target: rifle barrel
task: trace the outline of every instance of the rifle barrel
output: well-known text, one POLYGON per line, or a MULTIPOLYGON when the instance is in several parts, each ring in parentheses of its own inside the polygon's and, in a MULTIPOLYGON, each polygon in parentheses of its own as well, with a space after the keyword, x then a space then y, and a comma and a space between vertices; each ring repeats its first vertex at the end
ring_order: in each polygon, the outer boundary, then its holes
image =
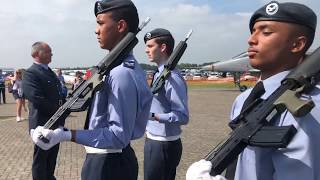
POLYGON ((190 37, 192 35, 193 31, 191 28, 186 36, 185 41, 187 41, 190 37))
POLYGON ((150 22, 151 18, 149 17, 148 17, 143 21, 145 22, 141 22, 143 23, 138 27, 138 31, 140 31, 150 22))

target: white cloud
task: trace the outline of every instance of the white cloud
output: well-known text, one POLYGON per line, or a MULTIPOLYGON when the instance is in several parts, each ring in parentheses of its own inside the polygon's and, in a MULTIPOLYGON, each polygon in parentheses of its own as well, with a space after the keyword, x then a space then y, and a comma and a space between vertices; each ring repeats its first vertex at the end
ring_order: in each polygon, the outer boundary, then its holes
MULTIPOLYGON (((226 57, 230 57, 246 49, 246 35, 248 35, 247 24, 248 20, 248 16, 243 16, 243 14, 226 14, 218 15, 214 13, 210 6, 206 5, 178 4, 171 7, 160 8, 155 13, 154 11, 152 24, 146 28, 150 30, 154 28, 160 27, 169 29, 175 37, 176 42, 182 40, 189 29, 194 29, 194 32, 189 41, 189 46, 181 62, 198 63, 202 63, 208 61, 220 60, 226 57), (232 45, 232 49, 227 49, 232 45)), ((142 51, 141 53, 137 53, 141 59, 147 59, 142 51)), ((141 43, 139 48, 144 47, 141 43)))
POLYGON ((79 1, 80 0, 51 0, 51 2, 55 3, 60 6, 63 7, 71 8, 72 10, 72 7, 76 5, 79 1))
POLYGON ((234 14, 236 15, 248 18, 249 19, 253 13, 251 12, 238 12, 234 14))
MULTIPOLYGON (((4 66, 13 67, 27 67, 31 64, 32 60, 30 56, 30 47, 32 43, 39 40, 46 41, 52 46, 54 55, 51 67, 84 66, 91 66, 96 64, 104 56, 105 52, 99 48, 94 32, 95 26, 95 17, 93 13, 94 1, 82 0, 52 0, 48 1, 38 0, 27 1, 15 0, 2 0, 0 8, 0 38, 2 42, 0 45, 0 67, 4 66)), ((189 29, 194 29, 194 33, 190 39, 186 52, 181 62, 200 63, 211 61, 227 59, 247 49, 247 37, 249 36, 248 23, 249 19, 252 14, 251 10, 259 7, 251 7, 251 0, 241 1, 240 6, 238 1, 221 4, 224 1, 202 0, 133 0, 138 9, 141 21, 149 15, 152 19, 151 23, 138 35, 140 42, 137 46, 134 51, 140 62, 146 63, 147 59, 144 53, 143 35, 154 28, 160 27, 169 29, 175 37, 176 42, 182 40, 189 29)), ((320 18, 320 1, 316 0, 297 0, 310 6, 317 14, 320 18)), ((264 0, 260 0, 260 7, 264 4, 264 0)), ((315 41, 315 46, 319 46, 319 41, 315 41)), ((315 38, 319 40, 319 32, 315 38)))

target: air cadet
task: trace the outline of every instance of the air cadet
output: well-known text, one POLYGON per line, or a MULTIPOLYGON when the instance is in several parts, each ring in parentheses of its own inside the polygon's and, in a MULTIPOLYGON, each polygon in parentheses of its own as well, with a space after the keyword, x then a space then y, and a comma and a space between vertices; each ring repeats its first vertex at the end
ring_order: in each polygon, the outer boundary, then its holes
MULTIPOLYGON (((152 100, 152 95, 146 81, 146 75, 131 52, 128 56, 124 58, 122 63, 111 70, 104 80, 104 87, 95 93, 86 123, 85 130, 70 130, 64 131, 61 127, 53 131, 39 127, 35 130, 33 137, 33 141, 42 148, 46 149, 50 148, 53 144, 63 141, 72 141, 76 143, 84 145, 87 155, 82 169, 81 180, 103 180, 107 179, 118 180, 136 180, 138 175, 138 163, 134 152, 130 145, 130 141, 142 137, 144 133, 152 100), (41 134, 49 139, 50 143, 44 143, 38 138, 41 134)), ((138 27, 139 21, 137 10, 134 4, 129 0, 102 0, 95 3, 94 11, 96 16, 97 24, 96 30, 97 38, 102 49, 111 50, 123 39, 128 32, 136 32, 138 27)))
MULTIPOLYGON (((265 100, 280 86, 281 82, 289 72, 301 63, 304 59, 307 51, 313 42, 316 29, 317 19, 316 14, 308 7, 302 4, 289 2, 283 3, 272 1, 259 9, 251 16, 249 27, 250 27, 251 35, 248 40, 249 47, 248 52, 250 63, 253 67, 261 71, 260 81, 264 88, 265 93, 260 97, 265 100)), ((314 180, 320 180, 320 148, 318 139, 320 135, 320 90, 317 85, 308 95, 314 101, 315 106, 310 113, 303 117, 294 117, 290 112, 286 111, 277 118, 274 124, 276 126, 293 125, 297 128, 297 132, 293 139, 286 148, 265 148, 248 146, 239 156, 235 176, 236 180, 299 180, 303 179, 314 180)), ((187 173, 187 179, 192 180, 204 177, 203 179, 213 179, 219 177, 209 177, 211 163, 205 160, 201 160, 190 167, 187 173)), ((231 120, 238 116, 245 101, 252 89, 239 95, 234 102, 231 112, 231 120)))
MULTIPOLYGON (((151 117, 148 122, 146 130, 146 137, 144 151, 144 180, 175 180, 176 170, 182 154, 182 145, 180 137, 182 132, 181 125, 187 125, 189 118, 187 88, 186 83, 179 71, 175 69, 170 74, 163 87, 159 92, 154 95, 150 111, 151 117)), ((145 51, 150 62, 156 63, 158 67, 158 72, 153 76, 153 81, 159 76, 166 66, 168 58, 172 53, 174 46, 174 38, 168 30, 159 28, 146 33, 144 40, 146 44, 145 51)))

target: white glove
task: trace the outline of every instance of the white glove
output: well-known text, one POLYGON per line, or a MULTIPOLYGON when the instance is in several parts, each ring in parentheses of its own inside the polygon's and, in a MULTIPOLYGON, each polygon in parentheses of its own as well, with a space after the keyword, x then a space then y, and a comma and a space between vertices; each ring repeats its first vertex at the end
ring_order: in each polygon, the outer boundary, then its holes
POLYGON ((213 176, 210 175, 210 170, 211 172, 212 165, 210 161, 207 161, 203 159, 199 161, 192 164, 188 169, 186 175, 186 180, 225 180, 227 179, 222 176, 218 175, 213 177, 213 176))
POLYGON ((43 129, 43 127, 41 126, 39 126, 35 129, 31 129, 30 131, 30 135, 32 139, 32 141, 36 144, 39 142, 37 141, 42 141, 38 138, 42 135, 41 132, 43 129))
POLYGON ((70 141, 71 139, 71 131, 67 130, 64 130, 63 127, 60 127, 54 130, 47 129, 43 129, 43 127, 42 126, 38 126, 34 131, 32 129, 30 132, 33 142, 42 149, 45 150, 47 150, 59 143, 63 141, 70 141), (40 138, 41 135, 47 139, 50 141, 47 143, 43 142, 40 138))

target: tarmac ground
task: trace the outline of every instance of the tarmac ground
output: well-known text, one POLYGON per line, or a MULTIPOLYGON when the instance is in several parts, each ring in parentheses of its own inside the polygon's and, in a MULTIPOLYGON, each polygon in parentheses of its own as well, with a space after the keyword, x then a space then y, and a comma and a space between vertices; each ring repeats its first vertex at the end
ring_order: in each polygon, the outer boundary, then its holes
MULTIPOLYGON (((236 90, 225 90, 210 88, 189 89, 189 101, 190 121, 188 125, 184 126, 182 135, 183 151, 182 158, 178 167, 176 180, 184 180, 187 169, 192 163, 201 159, 216 145, 227 136, 229 131, 227 124, 232 103, 235 98, 240 92, 236 90)), ((28 132, 28 119, 18 123, 15 118, 16 110, 16 106, 11 94, 7 94, 7 104, 0 104, 0 143, 0 180, 28 180, 32 179, 31 170, 33 148, 33 144, 28 132)), ((69 142, 65 142, 60 144, 60 149, 57 161, 55 175, 58 180, 76 180, 80 179, 81 170, 85 155, 84 148, 80 145, 69 142)), ((86 117, 86 112, 81 112, 77 113, 73 113, 66 119, 66 127, 70 129, 82 128, 86 117)), ((144 138, 132 142, 132 146, 135 150, 139 163, 139 180, 143 178, 143 154, 144 138)), ((23 116, 27 118, 27 112, 23 112, 23 116)))

